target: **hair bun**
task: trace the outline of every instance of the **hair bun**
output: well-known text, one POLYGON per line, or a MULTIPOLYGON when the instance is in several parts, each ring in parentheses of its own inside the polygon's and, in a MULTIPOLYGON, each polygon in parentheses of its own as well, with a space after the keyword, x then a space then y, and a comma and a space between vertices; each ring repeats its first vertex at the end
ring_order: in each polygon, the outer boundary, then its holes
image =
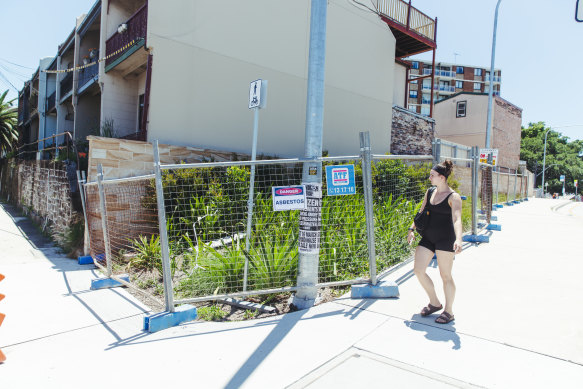
POLYGON ((445 160, 443 163, 443 164, 446 169, 447 175, 449 176, 453 170, 453 164, 451 160, 445 160))

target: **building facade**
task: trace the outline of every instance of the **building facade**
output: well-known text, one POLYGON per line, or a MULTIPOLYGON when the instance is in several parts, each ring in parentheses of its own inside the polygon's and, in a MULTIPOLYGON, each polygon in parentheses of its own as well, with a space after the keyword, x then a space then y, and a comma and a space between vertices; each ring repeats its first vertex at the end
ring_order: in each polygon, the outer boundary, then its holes
MULTIPOLYGON (((257 153, 282 157, 303 155, 304 144, 309 47, 310 1, 259 0, 245 3, 235 0, 212 2, 201 0, 98 0, 87 13, 77 18, 74 29, 59 47, 55 56, 46 60, 22 92, 22 119, 19 123, 28 143, 59 133, 70 132, 75 140, 82 141, 91 135, 150 141, 158 140, 162 143, 244 153, 250 153, 254 114, 248 109, 249 83, 257 79, 268 80, 267 106, 260 113, 257 153), (33 119, 39 110, 30 105, 42 106, 48 118, 42 131, 33 119), (45 95, 31 95, 40 83, 44 83, 45 95)), ((435 21, 402 0, 378 0, 376 10, 349 6, 342 0, 329 0, 328 5, 326 46, 323 148, 332 155, 359 153, 358 132, 369 131, 375 152, 390 152, 393 104, 406 98, 407 65, 399 59, 435 48, 435 21)), ((47 146, 47 141, 36 146, 40 150, 47 146)))
MULTIPOLYGON (((456 93, 463 92, 488 93, 490 86, 490 70, 483 67, 471 66, 466 65, 440 62, 435 64, 435 70, 433 92, 434 104, 456 93)), ((428 61, 415 60, 411 60, 408 75, 408 86, 406 103, 399 103, 403 106, 414 112, 424 115, 430 115, 431 93, 431 77, 415 80, 420 77, 427 76, 432 74, 432 63, 428 61)), ((495 69, 493 77, 493 95, 500 95, 501 77, 501 69, 495 69)))
MULTIPOLYGON (((485 147, 486 130, 487 126, 488 93, 458 92, 437 102, 434 109, 435 129, 435 137, 463 145, 485 147)), ((520 153, 522 114, 522 109, 504 99, 499 96, 494 96, 492 107, 492 121, 491 148, 499 149, 497 166, 512 170, 518 168, 520 153)))

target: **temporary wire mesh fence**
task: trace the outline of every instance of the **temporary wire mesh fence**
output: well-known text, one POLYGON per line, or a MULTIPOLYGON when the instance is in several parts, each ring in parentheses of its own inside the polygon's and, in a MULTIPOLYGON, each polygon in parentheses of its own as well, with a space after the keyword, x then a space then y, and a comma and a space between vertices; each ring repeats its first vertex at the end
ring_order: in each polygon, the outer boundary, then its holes
POLYGON ((375 235, 375 246, 377 270, 380 273, 410 256, 412 249, 406 240, 407 233, 415 214, 423 200, 426 191, 430 184, 428 179, 431 168, 431 159, 419 160, 393 159, 389 156, 373 155, 372 180, 375 235))
POLYGON ((101 198, 98 183, 85 184, 87 221, 91 242, 90 247, 95 263, 112 276, 128 275, 131 285, 145 292, 156 300, 163 295, 162 280, 163 282, 161 251, 155 193, 153 189, 153 176, 147 176, 130 179, 104 180, 102 186, 103 190, 101 198), (105 236, 104 236, 102 216, 105 215, 105 236), (102 208, 102 198, 105 209, 102 208))
POLYGON ((216 163, 182 165, 169 168, 162 166, 162 180, 171 265, 175 269, 173 279, 175 298, 180 299, 195 298, 220 294, 236 294, 248 290, 262 290, 295 286, 298 258, 299 210, 274 211, 271 194, 273 186, 297 185, 301 183, 302 166, 298 163, 256 164, 254 177, 252 218, 248 232, 248 204, 252 167, 242 162, 238 164, 216 163))

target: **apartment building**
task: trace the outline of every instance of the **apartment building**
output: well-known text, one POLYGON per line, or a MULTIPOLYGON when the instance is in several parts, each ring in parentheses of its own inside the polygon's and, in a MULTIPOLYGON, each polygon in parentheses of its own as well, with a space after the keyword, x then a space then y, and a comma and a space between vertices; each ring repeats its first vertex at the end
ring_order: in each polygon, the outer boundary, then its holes
MULTIPOLYGON (((77 19, 73 30, 58 49, 56 55, 39 68, 38 82, 44 83, 45 95, 32 97, 45 108, 48 119, 42 132, 26 115, 31 116, 30 101, 19 106, 23 114, 22 129, 28 124, 28 141, 69 130, 78 141, 94 135, 152 141, 181 146, 188 146, 246 153, 250 152, 253 117, 247 106, 249 83, 258 78, 269 80, 268 103, 260 114, 258 153, 282 156, 303 156, 309 48, 310 1, 258 0, 252 2, 188 0, 165 2, 161 0, 98 0, 88 12, 77 19)), ((368 130, 376 152, 388 152, 391 144, 392 108, 395 102, 406 99, 407 66, 399 59, 435 48, 435 21, 403 0, 375 0, 377 12, 353 6, 342 0, 330 0, 328 5, 323 149, 332 154, 355 154, 359 151, 358 132, 368 130)), ((32 80, 21 94, 30 96, 36 81, 32 80)))
MULTIPOLYGON (((439 62, 435 64, 435 70, 433 88, 433 98, 434 104, 456 93, 462 92, 485 93, 489 93, 490 83, 490 68, 439 62)), ((430 115, 431 109, 431 93, 432 83, 430 77, 419 79, 418 78, 431 75, 433 67, 432 62, 417 60, 406 61, 410 67, 407 77, 408 81, 407 84, 408 88, 406 101, 399 104, 410 110, 423 115, 430 115)), ((493 95, 500 95, 501 77, 501 69, 495 69, 493 77, 493 95)))

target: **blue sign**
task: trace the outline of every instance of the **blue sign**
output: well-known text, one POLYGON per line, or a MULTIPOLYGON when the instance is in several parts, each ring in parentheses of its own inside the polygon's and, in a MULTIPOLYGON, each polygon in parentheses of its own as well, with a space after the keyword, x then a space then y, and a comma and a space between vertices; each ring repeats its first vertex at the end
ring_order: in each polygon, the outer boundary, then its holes
POLYGON ((335 166, 326 166, 327 194, 328 196, 345 195, 352 195, 356 193, 355 182, 354 165, 337 165, 335 166))

